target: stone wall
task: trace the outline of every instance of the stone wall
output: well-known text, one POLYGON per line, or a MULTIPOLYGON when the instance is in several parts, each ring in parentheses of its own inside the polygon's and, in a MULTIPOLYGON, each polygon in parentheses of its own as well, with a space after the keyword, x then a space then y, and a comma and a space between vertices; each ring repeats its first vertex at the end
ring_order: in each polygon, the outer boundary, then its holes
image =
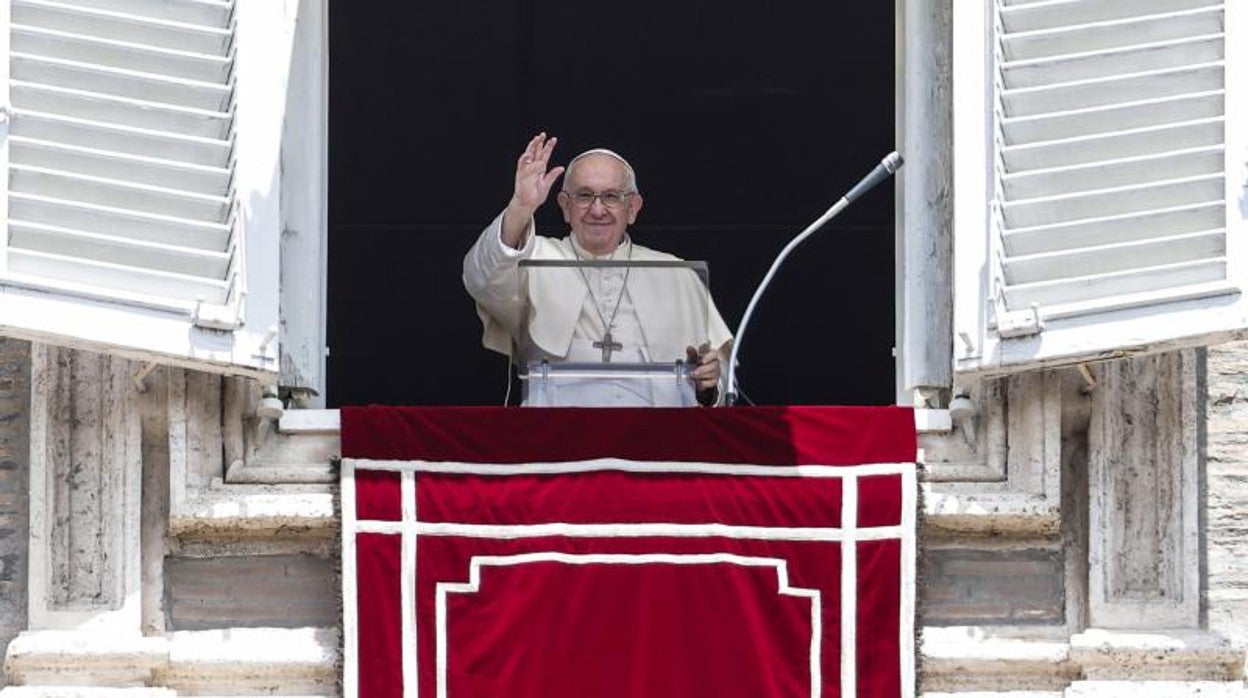
POLYGON ((1204 558, 1203 611, 1209 627, 1229 637, 1244 641, 1248 635, 1248 342, 1236 342, 1210 348, 1207 352, 1207 385, 1205 445, 1206 459, 1204 488, 1204 558))
POLYGON ((0 646, 4 646, 26 627, 27 605, 28 489, 30 378, 30 346, 28 342, 0 337, 0 646))

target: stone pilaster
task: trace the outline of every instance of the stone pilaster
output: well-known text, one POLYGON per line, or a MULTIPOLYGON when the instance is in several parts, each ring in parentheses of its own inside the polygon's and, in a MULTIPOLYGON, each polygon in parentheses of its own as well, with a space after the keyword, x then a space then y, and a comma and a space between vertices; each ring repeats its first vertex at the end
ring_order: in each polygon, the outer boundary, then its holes
POLYGON ((1096 367, 1099 383, 1095 391, 1089 437, 1089 622, 1096 628, 1195 628, 1199 621, 1198 443, 1197 353, 1191 350, 1105 363, 1096 367))
POLYGON ((163 641, 141 637, 141 577, 140 516, 142 465, 139 411, 135 405, 134 364, 119 357, 34 344, 31 348, 29 629, 11 643, 6 654, 6 673, 15 684, 145 686, 154 665, 163 660, 163 641))
POLYGON ((30 346, 28 342, 0 337, 0 645, 5 645, 26 627, 27 610, 28 488, 30 381, 30 346))

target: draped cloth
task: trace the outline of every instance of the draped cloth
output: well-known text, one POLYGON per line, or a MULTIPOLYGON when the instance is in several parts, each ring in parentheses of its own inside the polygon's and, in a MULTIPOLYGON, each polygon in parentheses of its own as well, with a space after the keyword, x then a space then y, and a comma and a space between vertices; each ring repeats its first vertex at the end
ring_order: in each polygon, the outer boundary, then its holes
POLYGON ((370 696, 597 698, 768 698, 915 695, 916 441, 912 410, 898 408, 789 407, 711 410, 440 408, 371 407, 342 409, 342 473, 345 695, 370 696))

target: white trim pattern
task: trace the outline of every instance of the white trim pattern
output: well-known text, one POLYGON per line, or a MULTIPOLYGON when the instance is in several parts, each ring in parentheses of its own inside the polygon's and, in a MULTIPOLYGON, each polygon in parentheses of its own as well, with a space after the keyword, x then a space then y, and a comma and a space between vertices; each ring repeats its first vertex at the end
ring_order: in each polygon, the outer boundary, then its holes
MULTIPOLYGON (((914 638, 917 481, 913 463, 878 463, 850 466, 768 466, 715 463, 643 462, 609 458, 560 463, 497 464, 353 459, 342 460, 345 649, 344 696, 358 694, 358 666, 355 535, 362 533, 398 535, 402 540, 402 647, 405 696, 417 696, 416 635, 415 621, 416 547, 420 536, 447 536, 500 540, 547 537, 590 538, 704 538, 739 540, 840 542, 841 546, 841 688, 843 696, 854 696, 857 689, 856 645, 857 635, 857 558, 859 541, 899 540, 902 549, 900 604, 900 665, 903 698, 914 698, 914 638), (507 525, 420 521, 416 509, 417 472, 503 477, 526 475, 601 472, 605 471, 708 475, 831 478, 842 480, 841 527, 790 527, 740 526, 715 523, 630 523, 576 524, 563 522, 507 525), (354 478, 357 469, 400 473, 401 521, 358 520, 356 516, 354 478), (900 525, 858 527, 858 497, 860 478, 879 475, 901 475, 902 508, 900 525)), ((447 698, 447 594, 478 592, 482 568, 548 562, 573 565, 596 564, 727 564, 774 567, 779 581, 779 593, 811 599, 812 636, 810 644, 811 697, 820 697, 822 681, 822 596, 817 589, 790 587, 786 560, 721 552, 706 553, 570 554, 551 550, 504 556, 473 556, 469 563, 469 582, 439 582, 435 588, 437 697, 447 698)))
POLYGON ((447 623, 446 596, 451 593, 475 593, 479 591, 482 567, 513 566, 538 562, 553 562, 570 565, 636 565, 647 564, 692 565, 730 564, 742 566, 773 566, 777 574, 779 594, 810 599, 811 636, 809 640, 809 662, 811 682, 810 698, 822 698, 821 652, 822 624, 822 598, 818 590, 790 586, 786 560, 743 556, 723 553, 707 554, 573 554, 554 552, 540 552, 505 556, 475 556, 470 559, 469 579, 467 583, 440 583, 436 586, 437 698, 447 698, 447 623))
POLYGON ((345 458, 341 465, 340 487, 342 524, 341 531, 343 605, 343 620, 344 632, 343 645, 344 651, 343 684, 344 696, 358 696, 358 602, 356 536, 360 531, 357 522, 355 487, 355 463, 345 458))
POLYGON ((819 477, 842 478, 851 473, 858 476, 901 474, 913 471, 913 463, 877 463, 847 466, 822 465, 761 465, 702 462, 637 461, 615 458, 600 458, 569 462, 506 464, 421 461, 350 459, 357 469, 402 472, 408 471, 453 474, 502 476, 516 476, 610 471, 639 473, 790 477, 819 477))

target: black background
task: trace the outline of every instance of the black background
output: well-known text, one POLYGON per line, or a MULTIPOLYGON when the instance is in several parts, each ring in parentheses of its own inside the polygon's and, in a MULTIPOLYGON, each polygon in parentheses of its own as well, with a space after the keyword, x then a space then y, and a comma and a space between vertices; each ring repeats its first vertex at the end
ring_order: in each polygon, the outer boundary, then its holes
MULTIPOLYGON (((590 147, 612 147, 634 164, 646 203, 632 234, 640 244, 710 263, 712 294, 734 331, 750 296, 778 251, 894 147, 894 3, 840 3, 803 0, 655 2, 591 5, 563 0, 463 0, 452 3, 371 0, 335 3, 330 7, 330 220, 328 404, 498 404, 506 388, 506 360, 480 346, 480 324, 460 279, 462 255, 510 197, 515 159, 534 132, 557 134, 556 164, 590 147)), ((891 182, 870 193, 803 245, 782 269, 755 315, 741 351, 740 385, 757 404, 885 404, 893 402, 893 186, 891 182)), ((555 237, 567 234, 552 198, 538 216, 539 231, 555 237)))

